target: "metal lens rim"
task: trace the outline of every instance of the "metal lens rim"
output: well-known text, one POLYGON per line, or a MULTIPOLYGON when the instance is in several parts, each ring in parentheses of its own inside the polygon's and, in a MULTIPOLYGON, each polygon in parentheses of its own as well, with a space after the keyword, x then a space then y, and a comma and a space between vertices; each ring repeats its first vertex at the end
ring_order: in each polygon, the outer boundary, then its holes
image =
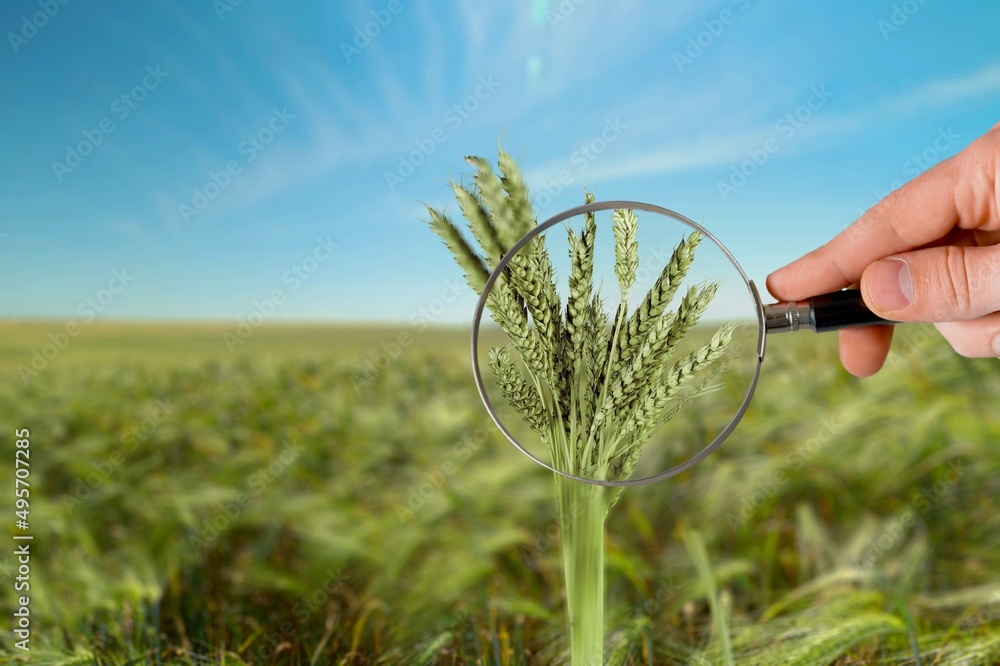
POLYGON ((759 379, 766 343, 765 321, 762 302, 755 284, 749 279, 733 255, 717 238, 701 225, 674 211, 658 206, 641 202, 627 201, 607 201, 590 203, 566 210, 537 225, 521 238, 502 258, 489 277, 477 303, 472 324, 471 355, 473 374, 479 395, 492 421, 509 442, 534 462, 551 471, 564 477, 585 483, 608 487, 637 486, 673 477, 691 468, 705 458, 721 445, 735 429, 748 408, 759 379), (558 469, 534 455, 506 429, 496 412, 485 388, 479 363, 479 335, 482 318, 491 289, 514 256, 530 241, 550 228, 570 218, 588 213, 615 209, 632 209, 662 215, 684 224, 711 240, 725 255, 742 278, 754 302, 758 323, 757 361, 752 379, 739 409, 723 431, 710 443, 686 461, 661 473, 645 477, 621 480, 602 480, 585 478, 558 469))

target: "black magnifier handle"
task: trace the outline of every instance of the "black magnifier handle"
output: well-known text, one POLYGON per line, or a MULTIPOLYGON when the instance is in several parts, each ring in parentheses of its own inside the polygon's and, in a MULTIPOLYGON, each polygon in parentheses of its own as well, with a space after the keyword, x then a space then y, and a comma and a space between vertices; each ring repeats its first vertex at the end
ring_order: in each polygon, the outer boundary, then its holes
POLYGON ((817 333, 864 326, 894 324, 899 322, 883 319, 872 312, 865 304, 859 289, 847 289, 814 297, 805 301, 778 303, 764 306, 765 325, 767 333, 778 333, 809 329, 817 333))

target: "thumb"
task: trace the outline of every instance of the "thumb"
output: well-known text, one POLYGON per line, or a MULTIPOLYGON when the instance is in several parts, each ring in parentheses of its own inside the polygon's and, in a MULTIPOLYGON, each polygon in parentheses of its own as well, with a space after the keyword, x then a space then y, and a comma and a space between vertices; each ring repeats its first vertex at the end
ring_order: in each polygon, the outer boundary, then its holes
POLYGON ((946 322, 973 319, 1000 310, 1000 246, 942 246, 903 253, 874 262, 865 269, 861 281, 862 295, 867 305, 878 315, 898 321, 946 322))

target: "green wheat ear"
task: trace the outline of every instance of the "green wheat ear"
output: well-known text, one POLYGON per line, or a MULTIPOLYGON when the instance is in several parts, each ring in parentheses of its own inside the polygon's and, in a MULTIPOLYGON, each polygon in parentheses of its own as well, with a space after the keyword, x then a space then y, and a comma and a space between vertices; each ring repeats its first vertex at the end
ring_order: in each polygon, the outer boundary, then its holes
POLYGON ((504 398, 534 430, 540 433, 545 432, 549 419, 540 396, 535 388, 526 382, 517 366, 511 359, 507 347, 493 348, 489 354, 491 370, 504 398))
POLYGON ((451 185, 463 215, 469 223, 470 228, 476 239, 484 250, 488 264, 491 270, 497 265, 507 249, 501 240, 499 232, 488 212, 475 193, 452 181, 451 185))
MULTIPOLYGON (((583 357, 585 345, 585 310, 590 302, 593 289, 593 273, 594 251, 596 240, 596 223, 592 213, 587 213, 584 230, 578 235, 571 229, 567 230, 570 250, 571 270, 569 281, 569 292, 566 311, 566 330, 570 337, 567 351, 574 363, 578 364, 583 357)), ((593 195, 588 193, 584 196, 588 203, 593 202, 593 195)))
POLYGON ((525 235, 536 223, 529 197, 528 188, 513 158, 500 148, 498 164, 502 177, 500 181, 502 188, 507 193, 506 204, 507 214, 509 218, 509 224, 505 238, 508 247, 513 246, 515 242, 525 235))
POLYGON ((703 237, 698 231, 693 231, 687 238, 683 239, 673 252, 667 264, 654 284, 638 307, 628 320, 623 330, 623 340, 621 354, 622 360, 629 360, 642 344, 678 290, 694 260, 694 252, 703 237))
POLYGON ((446 216, 432 208, 427 207, 431 218, 430 227, 441 238, 452 253, 456 261, 465 272, 466 280, 469 285, 477 294, 481 294, 489 277, 489 273, 481 257, 471 248, 458 229, 446 216))
POLYGON ((631 209, 616 209, 612 216, 612 228, 616 242, 615 249, 615 272, 621 292, 625 295, 634 283, 638 266, 638 244, 637 240, 638 218, 631 209))

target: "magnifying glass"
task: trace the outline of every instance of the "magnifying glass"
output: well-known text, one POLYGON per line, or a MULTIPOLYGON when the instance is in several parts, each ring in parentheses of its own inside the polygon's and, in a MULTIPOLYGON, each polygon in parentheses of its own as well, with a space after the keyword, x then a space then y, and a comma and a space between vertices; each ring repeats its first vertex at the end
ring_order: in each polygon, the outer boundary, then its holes
POLYGON ((471 347, 473 373, 478 392, 491 419, 507 439, 534 462, 569 479, 609 487, 639 485, 672 477, 689 469, 708 456, 732 434, 749 407, 763 367, 768 334, 806 330, 821 332, 896 322, 881 319, 867 308, 858 289, 833 292, 801 302, 766 304, 732 253, 707 228, 672 210, 640 201, 591 202, 559 213, 534 227, 510 248, 494 268, 477 303, 473 321, 471 347), (483 367, 489 368, 490 381, 484 379, 483 367), (493 323, 483 317, 490 310, 493 323))

